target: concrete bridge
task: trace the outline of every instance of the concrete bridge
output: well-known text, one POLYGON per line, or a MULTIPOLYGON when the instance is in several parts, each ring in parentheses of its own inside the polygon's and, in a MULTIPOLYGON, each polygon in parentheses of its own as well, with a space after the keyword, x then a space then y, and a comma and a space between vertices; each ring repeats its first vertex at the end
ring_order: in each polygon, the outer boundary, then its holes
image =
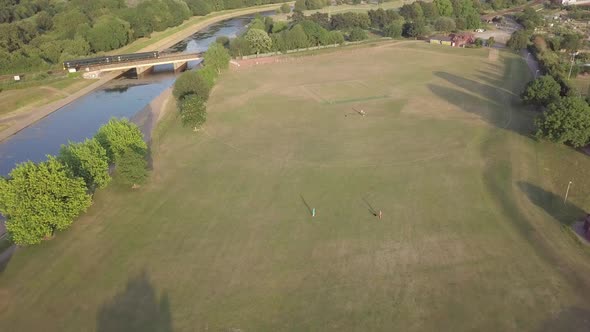
POLYGON ((105 65, 101 65, 85 67, 79 70, 84 71, 83 78, 95 79, 101 77, 102 74, 108 72, 124 72, 135 69, 138 77, 147 74, 153 70, 154 66, 168 64, 173 64, 174 72, 179 72, 185 70, 189 61, 198 61, 202 59, 202 53, 192 53, 188 54, 184 54, 162 55, 158 58, 149 59, 120 63, 116 63, 105 65))

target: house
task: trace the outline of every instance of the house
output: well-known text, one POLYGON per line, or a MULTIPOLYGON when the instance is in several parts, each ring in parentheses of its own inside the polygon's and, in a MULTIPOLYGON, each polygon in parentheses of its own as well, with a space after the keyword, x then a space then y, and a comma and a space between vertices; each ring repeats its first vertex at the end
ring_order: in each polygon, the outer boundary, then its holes
POLYGON ((450 37, 454 47, 464 47, 465 45, 474 43, 475 39, 474 33, 464 32, 462 33, 451 34, 450 37))
POLYGON ((429 38, 429 43, 433 44, 437 44, 449 46, 454 46, 452 40, 450 36, 442 35, 435 35, 429 38))

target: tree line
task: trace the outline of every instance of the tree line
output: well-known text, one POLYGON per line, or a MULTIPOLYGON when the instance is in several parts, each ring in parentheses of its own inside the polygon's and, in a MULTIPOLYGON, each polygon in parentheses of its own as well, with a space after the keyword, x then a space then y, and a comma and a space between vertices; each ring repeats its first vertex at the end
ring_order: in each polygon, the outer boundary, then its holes
POLYGON ((288 21, 275 21, 269 17, 257 17, 249 25, 247 30, 241 35, 233 39, 221 38, 221 42, 229 51, 231 55, 235 57, 272 52, 280 52, 284 53, 289 50, 320 46, 341 44, 347 41, 359 41, 368 38, 369 31, 379 34, 385 37, 398 38, 402 37, 413 38, 423 37, 437 31, 446 33, 463 29, 479 27, 480 19, 474 0, 463 0, 459 1, 445 0, 436 0, 432 2, 419 1, 402 6, 399 11, 392 9, 385 10, 381 9, 371 10, 365 13, 347 12, 330 15, 318 12, 306 16, 296 6, 288 21))
POLYGON ((571 83, 571 78, 575 78, 580 69, 575 60, 586 63, 590 58, 586 53, 576 54, 583 45, 583 37, 575 31, 563 28, 554 29, 553 34, 544 34, 536 33, 535 28, 545 25, 544 20, 533 8, 526 8, 517 16, 517 20, 525 29, 515 31, 507 42, 507 46, 518 52, 526 50, 529 56, 536 58, 539 68, 535 79, 527 84, 521 96, 524 102, 537 108, 540 112, 534 121, 536 129, 535 136, 539 139, 545 139, 557 143, 566 144, 577 148, 590 144, 590 106, 587 100, 581 97, 578 91, 571 83))
POLYGON ((139 2, 136 6, 128 6, 124 0, 96 0, 90 1, 82 0, 60 1, 38 0, 0 0, 0 73, 26 72, 47 69, 68 59, 87 56, 120 48, 139 38, 148 37, 155 31, 161 31, 167 28, 177 26, 192 15, 205 15, 214 11, 280 2, 284 0, 147 0, 139 2))
POLYGON ((227 69, 230 61, 230 55, 221 43, 213 43, 204 54, 202 65, 198 71, 193 70, 185 72, 176 80, 173 90, 173 94, 177 101, 177 107, 183 126, 192 127, 195 131, 206 122, 206 104, 211 90, 222 70, 227 69))
POLYGON ((52 236, 55 232, 67 229, 75 219, 88 209, 92 203, 92 195, 98 189, 106 187, 111 181, 110 169, 111 165, 115 166, 115 177, 117 182, 126 186, 133 186, 141 184, 147 179, 147 146, 138 127, 125 119, 111 119, 108 123, 102 126, 93 138, 77 143, 70 143, 62 146, 57 156, 48 156, 48 160, 38 163, 29 161, 17 165, 6 178, 0 176, 0 212, 6 219, 6 229, 10 240, 17 245, 31 245, 38 244, 44 239, 52 236))

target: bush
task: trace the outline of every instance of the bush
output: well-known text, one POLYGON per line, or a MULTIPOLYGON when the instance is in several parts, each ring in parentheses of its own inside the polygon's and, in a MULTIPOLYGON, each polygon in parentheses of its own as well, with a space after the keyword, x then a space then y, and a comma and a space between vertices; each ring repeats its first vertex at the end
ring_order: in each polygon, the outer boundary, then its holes
POLYGON ((349 40, 352 41, 359 41, 364 40, 368 38, 367 32, 360 28, 356 27, 352 29, 349 35, 349 40))
POLYGON ((175 98, 180 99, 187 95, 195 94, 202 98, 203 100, 207 100, 209 96, 211 85, 200 75, 198 71, 190 70, 192 71, 187 71, 180 75, 180 76, 175 82, 173 90, 173 94, 175 98))
POLYGON ((127 149, 122 154, 119 162, 116 167, 117 181, 122 184, 130 186, 140 185, 145 183, 147 179, 147 163, 144 156, 133 149, 127 149))
POLYGON ((195 95, 189 95, 179 102, 179 109, 182 122, 184 126, 188 126, 192 127, 196 129, 206 122, 206 106, 204 101, 199 97, 195 95))

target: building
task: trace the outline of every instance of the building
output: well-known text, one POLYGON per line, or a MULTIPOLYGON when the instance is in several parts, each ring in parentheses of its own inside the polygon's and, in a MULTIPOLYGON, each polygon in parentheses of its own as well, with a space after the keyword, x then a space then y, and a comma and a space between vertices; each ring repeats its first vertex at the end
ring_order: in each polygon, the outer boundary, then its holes
POLYGON ((474 33, 464 32, 460 33, 452 34, 450 36, 454 47, 463 47, 466 45, 474 43, 475 39, 474 33))
POLYGON ((435 35, 431 37, 430 36, 429 43, 433 44, 437 44, 449 46, 454 46, 452 40, 450 36, 440 35, 435 35))

